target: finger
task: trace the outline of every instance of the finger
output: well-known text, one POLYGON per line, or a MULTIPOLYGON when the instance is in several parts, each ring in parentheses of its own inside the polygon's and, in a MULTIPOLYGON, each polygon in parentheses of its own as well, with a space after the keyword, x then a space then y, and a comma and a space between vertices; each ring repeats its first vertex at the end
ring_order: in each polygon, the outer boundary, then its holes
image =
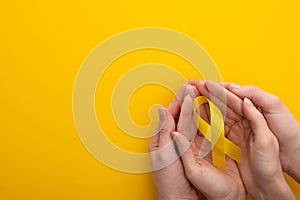
POLYGON ((253 131, 254 137, 254 141, 256 142, 265 141, 269 138, 267 138, 270 132, 266 121, 264 117, 255 107, 251 101, 247 98, 245 98, 243 104, 243 111, 246 118, 250 122, 252 131, 253 131))
POLYGON ((159 144, 158 142, 159 148, 160 148, 166 145, 171 142, 172 142, 171 133, 175 128, 175 123, 173 118, 171 114, 166 108, 162 107, 158 109, 161 127, 159 131, 159 144))
MULTIPOLYGON (((208 104, 204 104, 202 105, 196 110, 198 115, 202 117, 200 118, 203 118, 207 123, 211 123, 209 121, 209 109, 208 104)), ((202 95, 198 89, 197 89, 196 85, 192 85, 194 86, 192 86, 196 95, 194 96, 200 96, 202 95)), ((196 82, 194 83, 196 84, 196 82)))
MULTIPOLYGON (((200 93, 201 94, 212 100, 212 101, 221 111, 224 117, 225 116, 226 116, 224 120, 225 120, 225 124, 230 125, 241 119, 241 116, 237 113, 234 111, 223 102, 211 92, 208 89, 204 81, 197 81, 196 84, 196 86, 200 93)), ((241 105, 242 103, 242 101, 237 99, 235 99, 238 103, 238 100, 241 105)), ((230 100, 231 101, 233 101, 230 95, 229 94, 230 100)), ((206 107, 207 111, 205 111, 209 113, 209 109, 207 108, 206 107)))
POLYGON ((235 94, 242 99, 247 98, 251 100, 255 105, 261 108, 264 112, 269 113, 276 113, 281 112, 284 108, 283 104, 282 103, 278 97, 252 85, 242 86, 232 83, 228 83, 224 84, 226 88, 235 94))
POLYGON ((173 137, 179 152, 181 156, 181 160, 182 160, 186 176, 193 185, 201 192, 210 199, 219 189, 216 185, 216 180, 221 180, 225 178, 228 178, 222 170, 215 168, 211 163, 204 159, 196 159, 190 147, 189 149, 189 142, 186 137, 182 134, 178 132, 173 132, 172 135, 173 137))
MULTIPOLYGON (((193 113, 193 102, 195 98, 200 94, 196 88, 197 92, 195 93, 194 87, 196 86, 186 85, 184 92, 184 96, 185 96, 183 103, 182 102, 181 113, 178 122, 177 129, 187 137, 189 141, 192 141, 197 134, 197 130, 198 130, 194 122, 193 113)), ((198 116, 199 114, 205 121, 209 122, 208 118, 208 114, 206 110, 204 109, 206 109, 208 105, 199 106, 201 107, 197 109, 198 116)))
MULTIPOLYGON (((204 80, 201 80, 196 82, 196 87, 200 94, 201 95, 205 96, 209 98, 210 98, 209 93, 206 87, 205 82, 204 80)), ((201 113, 205 113, 207 120, 209 120, 209 115, 210 111, 209 110, 209 106, 206 104, 204 104, 204 108, 200 108, 200 114, 203 109, 206 111, 201 113)))
POLYGON ((149 142, 148 146, 148 150, 149 152, 156 151, 158 149, 159 145, 159 141, 160 133, 161 129, 165 126, 166 120, 166 112, 164 108, 160 108, 156 111, 158 111, 159 117, 159 121, 155 131, 154 134, 149 142))
POLYGON ((215 96, 225 104, 234 112, 238 115, 241 116, 242 116, 242 100, 237 96, 230 92, 220 84, 210 81, 206 81, 206 85, 209 90, 209 92, 215 96))
POLYGON ((195 96, 200 96, 200 94, 196 87, 197 86, 192 85, 193 90, 195 94, 195 96))
POLYGON ((175 145, 171 136, 171 132, 175 130, 175 123, 173 118, 171 114, 166 108, 162 107, 158 109, 158 111, 160 120, 157 134, 154 135, 149 144, 149 155, 151 163, 152 169, 154 171, 159 170, 171 165, 173 163, 178 160, 178 156, 176 150, 175 145))
POLYGON ((199 96, 199 92, 196 87, 195 84, 196 84, 196 80, 194 78, 190 78, 188 82, 188 84, 192 86, 193 89, 195 94, 197 95, 195 96, 199 96))
POLYGON ((189 172, 193 170, 196 165, 196 159, 193 152, 190 147, 190 143, 186 137, 182 134, 178 132, 172 132, 172 136, 174 140, 178 150, 180 156, 181 156, 184 167, 185 170, 188 175, 189 173, 189 172))
MULTIPOLYGON (((194 157, 193 152, 189 146, 189 142, 186 137, 182 134, 178 132, 172 132, 172 136, 180 153, 184 168, 186 176, 194 186, 208 198, 212 198, 219 189, 219 187, 216 187, 216 182, 224 180, 230 178, 221 170, 216 168, 210 163, 204 159, 197 160, 195 156, 194 157)), ((223 190, 227 190, 227 185, 222 185, 223 190)))
POLYGON ((189 93, 184 99, 177 127, 178 131, 184 135, 189 141, 192 141, 196 135, 197 134, 197 130, 196 126, 194 122, 193 115, 193 100, 189 93))
POLYGON ((190 85, 187 83, 185 84, 184 84, 176 95, 175 97, 168 107, 169 112, 171 113, 174 119, 179 115, 184 96, 184 92, 187 85, 190 85))
POLYGON ((194 78, 190 78, 188 82, 190 85, 194 85, 195 83, 195 79, 194 78))
POLYGON ((194 91, 193 86, 192 86, 188 84, 187 86, 186 84, 183 94, 183 99, 182 104, 184 100, 184 98, 188 95, 190 95, 193 101, 195 99, 196 95, 194 91))
POLYGON ((151 152, 158 150, 159 144, 159 133, 158 133, 154 135, 153 136, 149 142, 148 147, 148 151, 151 152))
POLYGON ((254 86, 249 85, 247 86, 241 86, 236 84, 230 83, 225 83, 224 86, 241 98, 247 98, 251 100, 256 107, 263 113, 265 117, 269 127, 273 132, 276 136, 282 146, 288 146, 295 136, 298 135, 299 126, 298 122, 288 108, 282 103, 278 97, 254 86), (286 131, 286 127, 281 124, 289 124, 289 130, 297 130, 295 131, 286 131))
POLYGON ((212 102, 218 106, 224 116, 226 113, 226 108, 225 104, 221 101, 208 90, 206 83, 206 80, 205 82, 203 81, 198 81, 196 84, 196 86, 200 93, 204 96, 205 96, 211 100, 212 102))

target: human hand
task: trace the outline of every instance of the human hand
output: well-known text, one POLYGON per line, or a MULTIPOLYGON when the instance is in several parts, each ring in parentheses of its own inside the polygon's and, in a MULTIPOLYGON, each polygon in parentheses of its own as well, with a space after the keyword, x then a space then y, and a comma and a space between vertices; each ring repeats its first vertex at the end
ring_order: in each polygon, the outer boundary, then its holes
MULTIPOLYGON (((189 94, 185 96, 181 109, 181 113, 177 127, 178 132, 173 132, 172 135, 179 151, 184 167, 185 175, 196 188, 208 199, 246 199, 246 192, 236 164, 232 159, 226 157, 226 163, 227 167, 226 170, 222 170, 213 166, 212 163, 211 154, 207 155, 210 150, 210 146, 208 142, 204 137, 197 134, 197 128, 194 121, 193 114, 193 102, 195 95, 189 94)), ((207 109, 203 107, 199 107, 201 116, 204 120, 208 121, 207 109)))
POLYGON ((226 116, 225 121, 225 132, 228 138, 242 149, 241 161, 238 165, 242 177, 247 190, 254 199, 270 199, 274 198, 279 199, 293 199, 294 196, 284 178, 281 170, 281 166, 279 158, 279 146, 277 140, 270 130, 263 116, 247 98, 243 101, 238 97, 222 87, 221 85, 208 81, 206 82, 200 81, 195 84, 200 93, 209 98, 217 105, 226 116))
POLYGON ((300 183, 300 130, 298 122, 286 106, 281 102, 279 98, 260 89, 254 86, 242 86, 230 83, 223 83, 224 86, 230 91, 242 99, 247 97, 253 102, 255 106, 259 108, 265 117, 269 127, 276 136, 279 142, 280 155, 279 154, 282 167, 284 171, 285 171, 297 181, 300 183))
POLYGON ((186 89, 189 84, 185 84, 181 89, 178 94, 168 108, 160 108, 158 111, 160 116, 159 131, 156 135, 154 135, 149 144, 149 149, 152 166, 164 166, 163 168, 153 171, 153 178, 157 193, 158 200, 177 199, 198 199, 197 190, 193 187, 185 176, 183 167, 182 163, 177 154, 173 141, 171 137, 171 132, 175 130, 175 119, 178 117, 183 99, 184 93, 186 93, 186 89))

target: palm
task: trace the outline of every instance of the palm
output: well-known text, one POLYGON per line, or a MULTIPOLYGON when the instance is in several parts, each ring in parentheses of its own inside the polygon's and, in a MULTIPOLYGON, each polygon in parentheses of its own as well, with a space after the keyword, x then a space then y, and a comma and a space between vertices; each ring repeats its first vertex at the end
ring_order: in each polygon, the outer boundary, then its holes
POLYGON ((232 119, 228 118, 225 122, 225 133, 229 139, 240 147, 241 147, 242 151, 240 162, 238 165, 239 168, 246 187, 248 191, 252 190, 252 186, 255 185, 254 182, 251 168, 249 166, 249 156, 250 148, 252 148, 248 145, 250 140, 249 135, 250 127, 249 122, 241 117, 240 116, 240 120, 235 121, 231 118, 232 119))
MULTIPOLYGON (((232 159, 228 158, 226 164, 227 168, 226 170, 222 170, 215 167, 212 164, 211 154, 207 154, 210 150, 210 146, 208 141, 204 137, 197 134, 197 129, 194 123, 193 118, 193 113, 192 104, 194 97, 190 96, 186 96, 183 103, 181 112, 179 120, 177 127, 178 131, 184 135, 189 141, 193 140, 190 146, 194 157, 190 159, 194 160, 193 172, 191 175, 188 171, 187 174, 188 178, 195 187, 206 197, 210 199, 221 199, 228 198, 232 199, 245 198, 245 191, 243 183, 240 176, 238 168, 236 164, 232 159)), ((207 111, 204 107, 200 107, 201 118, 202 117, 207 121, 208 116, 207 111)))
POLYGON ((206 96, 212 98, 214 103, 220 108, 225 116, 225 133, 228 138, 242 149, 241 161, 238 165, 242 178, 248 191, 251 193, 255 193, 255 188, 259 187, 260 183, 256 183, 254 180, 263 180, 273 176, 278 170, 278 163, 273 159, 278 157, 278 143, 274 135, 270 131, 266 131, 263 138, 256 138, 249 121, 244 117, 243 101, 217 84, 208 83, 207 85, 210 90, 211 95, 205 87, 199 87, 206 96), (220 100, 220 96, 224 98, 220 100), (267 167, 261 167, 263 166, 269 166, 267 167))
POLYGON ((266 132, 265 134, 269 137, 267 145, 263 138, 259 139, 255 138, 251 125, 249 121, 243 117, 240 117, 240 120, 236 120, 239 118, 236 112, 235 122, 232 122, 233 120, 229 118, 225 124, 226 128, 226 133, 228 138, 242 148, 241 162, 238 165, 247 190, 251 193, 255 193, 255 188, 265 187, 259 183, 267 180, 271 177, 275 176, 278 172, 278 167, 280 171, 279 160, 277 163, 274 158, 278 157, 279 147, 278 143, 274 135, 270 133, 266 132), (255 182, 255 180, 260 180, 260 182, 255 182), (261 148, 265 146, 268 148, 261 148), (261 167, 263 166, 269 166, 267 167, 261 167))
POLYGON ((212 158, 210 153, 204 159, 198 158, 202 156, 199 153, 203 143, 205 140, 203 136, 197 135, 195 139, 191 145, 191 149, 193 150, 197 165, 195 167, 195 172, 194 176, 196 177, 195 181, 191 181, 206 197, 216 199, 221 199, 226 197, 232 199, 245 198, 245 191, 244 187, 236 162, 229 158, 226 159, 226 170, 222 170, 217 168, 212 165, 212 158), (209 180, 215 180, 213 182, 209 180))
MULTIPOLYGON (((176 161, 161 169, 153 172, 154 180, 156 183, 156 188, 158 195, 158 199, 166 199, 170 198, 181 199, 197 199, 197 193, 194 187, 190 183, 187 179, 184 174, 184 170, 180 159, 176 159, 176 161)), ((151 157, 152 163, 156 163, 157 161, 161 161, 164 163, 169 162, 169 158, 171 157, 173 158, 178 157, 176 153, 175 149, 170 133, 175 130, 175 123, 173 118, 168 110, 167 110, 166 122, 164 126, 160 132, 159 139, 159 143, 150 150, 155 151, 166 147, 167 150, 157 155, 155 154, 151 157)), ((155 141, 156 139, 152 139, 155 141)))
POLYGON ((243 86, 236 90, 236 88, 231 86, 234 84, 223 83, 224 86, 240 98, 244 98, 246 97, 252 100, 255 105, 259 107, 265 118, 271 131, 275 134, 280 144, 280 159, 282 166, 284 170, 288 170, 290 162, 294 159, 292 155, 299 150, 299 143, 295 141, 300 141, 300 128, 298 122, 293 115, 285 105, 281 102, 279 98, 274 95, 260 89, 254 86, 243 86))
MULTIPOLYGON (((169 175, 165 178, 168 179, 168 183, 169 182, 168 186, 172 188, 169 189, 172 190, 175 197, 182 198, 191 197, 195 196, 196 192, 195 188, 193 187, 187 179, 184 174, 184 169, 182 163, 180 159, 177 159, 174 163, 162 170, 168 171, 169 175), (176 176, 173 175, 176 174, 176 176)), ((173 125, 172 131, 175 131, 175 121, 173 125)))
MULTIPOLYGON (((186 177, 183 165, 181 159, 176 159, 176 161, 164 168, 153 172, 154 180, 159 199, 198 199, 198 193, 199 193, 186 177)), ((150 152, 152 152, 162 148, 170 143, 167 152, 157 155, 151 158, 152 163, 159 163, 160 161, 164 162, 170 160, 169 157, 178 157, 173 141, 171 137, 171 132, 176 130, 174 129, 180 130, 182 127, 178 124, 176 128, 175 119, 177 119, 179 115, 182 117, 182 114, 180 114, 184 96, 188 94, 195 95, 192 88, 189 84, 185 84, 180 90, 174 99, 168 107, 167 111, 166 122, 163 129, 160 133, 153 137, 149 145, 150 152)))

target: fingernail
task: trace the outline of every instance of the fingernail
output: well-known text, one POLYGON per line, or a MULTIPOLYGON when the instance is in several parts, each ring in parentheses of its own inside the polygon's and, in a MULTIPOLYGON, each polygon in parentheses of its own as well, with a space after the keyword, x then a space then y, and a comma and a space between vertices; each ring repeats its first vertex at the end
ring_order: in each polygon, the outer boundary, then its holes
POLYGON ((247 98, 244 98, 244 101, 248 107, 253 107, 253 103, 247 98))
POLYGON ((177 135, 179 133, 175 132, 172 132, 171 135, 172 138, 174 139, 177 135))
POLYGON ((240 89, 240 86, 236 84, 232 83, 230 83, 229 86, 231 89, 237 89, 235 90, 240 89))
POLYGON ((192 86, 190 84, 186 86, 184 93, 184 98, 188 95, 190 95, 191 98, 193 94, 194 97, 195 95, 194 94, 194 90, 192 86))
POLYGON ((171 137, 174 138, 176 137, 176 133, 175 132, 171 132, 171 137))
POLYGON ((157 127, 155 133, 159 133, 160 132, 163 127, 164 129, 164 127, 166 123, 166 116, 167 114, 165 109, 161 107, 159 109, 158 107, 158 112, 160 121, 159 122, 157 127))
POLYGON ((194 78, 190 78, 188 82, 190 82, 188 83, 194 85, 195 83, 195 79, 194 78))
POLYGON ((188 84, 186 87, 186 91, 187 90, 193 91, 193 89, 192 85, 188 84))

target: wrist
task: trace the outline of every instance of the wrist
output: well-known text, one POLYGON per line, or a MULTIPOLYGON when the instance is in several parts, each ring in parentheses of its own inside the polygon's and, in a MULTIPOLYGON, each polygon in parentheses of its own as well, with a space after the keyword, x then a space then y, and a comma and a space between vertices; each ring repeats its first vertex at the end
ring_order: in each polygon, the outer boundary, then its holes
POLYGON ((290 152, 290 158, 288 160, 285 171, 286 172, 299 183, 300 183, 300 167, 299 169, 300 163, 300 134, 299 132, 299 136, 297 140, 294 141, 297 141, 297 144, 294 151, 292 152, 290 152))
POLYGON ((223 200, 245 200, 246 198, 246 192, 244 188, 240 189, 242 190, 230 190, 230 194, 229 192, 226 196, 217 196, 216 198, 215 194, 210 195, 206 194, 204 194, 205 198, 198 198, 201 199, 218 200, 222 199, 223 200))
POLYGON ((197 196, 193 197, 192 196, 186 197, 177 197, 171 196, 166 198, 160 199, 159 197, 159 200, 198 200, 198 197, 197 196))
POLYGON ((184 195, 184 194, 179 196, 173 195, 172 194, 168 195, 158 195, 157 198, 159 200, 197 200, 199 199, 197 193, 195 192, 196 193, 188 194, 184 195))
POLYGON ((251 194, 254 200, 261 200, 276 199, 280 200, 291 199, 291 200, 295 199, 295 197, 292 191, 287 183, 284 178, 282 179, 278 179, 269 184, 263 185, 259 188, 257 190, 253 195, 251 194))

